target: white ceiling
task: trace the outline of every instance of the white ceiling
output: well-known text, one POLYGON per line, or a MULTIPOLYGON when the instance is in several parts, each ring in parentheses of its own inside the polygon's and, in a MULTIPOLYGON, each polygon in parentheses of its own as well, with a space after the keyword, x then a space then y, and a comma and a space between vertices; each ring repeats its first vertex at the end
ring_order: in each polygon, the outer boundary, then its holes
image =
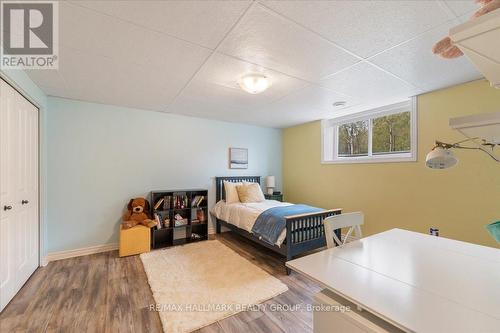
POLYGON ((304 122, 358 112, 369 107, 398 101, 417 94, 476 79, 482 77, 465 57, 453 60, 443 60, 431 54, 431 46, 453 26, 465 21, 477 7, 472 0, 428 1, 400 1, 61 1, 59 7, 59 70, 32 70, 27 73, 48 95, 136 108, 273 127, 285 127, 304 122), (238 88, 237 81, 242 75, 251 72, 261 72, 272 78, 272 86, 262 94, 252 96, 238 88), (336 108, 331 105, 336 101, 347 101, 346 107, 336 108))

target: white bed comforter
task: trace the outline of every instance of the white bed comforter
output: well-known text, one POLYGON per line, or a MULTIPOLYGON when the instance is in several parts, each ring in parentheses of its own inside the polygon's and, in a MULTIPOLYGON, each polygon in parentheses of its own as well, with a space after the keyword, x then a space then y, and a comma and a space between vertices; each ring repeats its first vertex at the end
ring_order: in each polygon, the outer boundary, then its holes
MULTIPOLYGON (((223 200, 221 200, 211 209, 211 213, 219 219, 223 220, 251 233, 252 232, 252 228, 258 216, 264 211, 270 208, 282 206, 288 206, 292 205, 291 203, 281 202, 273 200, 266 200, 262 202, 254 203, 234 203, 228 204, 223 200)), ((283 230, 275 245, 281 246, 286 236, 286 230, 283 230)))

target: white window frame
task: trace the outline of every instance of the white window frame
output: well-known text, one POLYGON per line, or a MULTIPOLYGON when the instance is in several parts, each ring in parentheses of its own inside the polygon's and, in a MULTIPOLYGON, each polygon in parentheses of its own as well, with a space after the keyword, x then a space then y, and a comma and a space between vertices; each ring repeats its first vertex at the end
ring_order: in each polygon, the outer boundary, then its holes
POLYGON ((417 98, 413 96, 410 100, 373 109, 368 110, 363 112, 336 118, 323 120, 321 128, 321 138, 322 142, 321 149, 322 150, 321 159, 321 164, 337 164, 360 163, 377 163, 400 162, 413 162, 417 161, 417 123, 418 119, 417 114, 417 98), (372 155, 372 125, 373 119, 389 115, 405 112, 410 111, 410 152, 397 154, 382 154, 372 155), (362 157, 344 157, 338 156, 338 127, 347 123, 357 122, 358 121, 368 121, 368 156, 362 157))

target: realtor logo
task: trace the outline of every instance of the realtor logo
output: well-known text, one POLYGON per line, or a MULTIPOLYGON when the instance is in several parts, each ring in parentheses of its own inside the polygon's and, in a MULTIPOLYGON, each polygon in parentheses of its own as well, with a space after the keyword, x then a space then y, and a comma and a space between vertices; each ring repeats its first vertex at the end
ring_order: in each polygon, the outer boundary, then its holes
POLYGON ((58 69, 57 47, 58 43, 58 3, 54 1, 39 1, 35 2, 13 1, 2 1, 1 10, 1 19, 2 17, 1 32, 2 40, 0 65, 1 69, 58 69))

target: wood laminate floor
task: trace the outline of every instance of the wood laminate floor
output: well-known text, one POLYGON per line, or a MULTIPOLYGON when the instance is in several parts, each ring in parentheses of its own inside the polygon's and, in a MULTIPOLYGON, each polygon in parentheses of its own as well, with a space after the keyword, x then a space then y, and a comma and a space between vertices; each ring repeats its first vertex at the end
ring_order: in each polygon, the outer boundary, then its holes
MULTIPOLYGON (((36 270, 32 276, 0 315, 0 332, 163 332, 158 313, 150 310, 150 305, 155 304, 139 255, 119 259, 117 251, 103 253, 56 261, 36 270)), ((201 329, 198 333, 232 332, 312 332, 312 313, 306 310, 307 304, 311 304, 313 294, 321 290, 317 284, 293 272, 287 277, 282 258, 260 246, 254 244, 239 236, 229 232, 216 236, 219 240, 252 262, 279 279, 289 287, 288 291, 264 303, 264 307, 256 311, 242 312, 201 329)))

